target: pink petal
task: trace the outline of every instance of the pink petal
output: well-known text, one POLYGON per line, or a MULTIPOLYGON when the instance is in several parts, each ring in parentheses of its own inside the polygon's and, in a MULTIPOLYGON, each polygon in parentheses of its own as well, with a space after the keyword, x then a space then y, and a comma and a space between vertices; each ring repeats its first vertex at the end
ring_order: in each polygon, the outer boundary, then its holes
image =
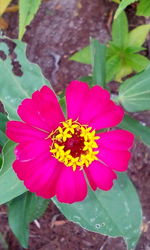
POLYGON ((38 139, 46 138, 49 134, 34 128, 29 125, 19 121, 10 121, 8 122, 7 123, 6 130, 6 134, 9 138, 15 142, 24 142, 34 140, 40 138, 38 139))
POLYGON ((86 96, 86 100, 83 105, 83 107, 80 113, 80 118, 79 118, 81 123, 86 124, 87 124, 98 115, 99 116, 106 108, 110 101, 110 96, 109 92, 105 90, 99 86, 95 86, 90 89, 89 90, 87 95, 86 96))
POLYGON ((103 163, 107 165, 111 168, 117 171, 126 171, 128 166, 129 161, 131 157, 131 153, 126 150, 117 150, 104 147, 100 147, 102 148, 99 148, 99 154, 97 156, 103 163))
POLYGON ((124 115, 124 111, 121 107, 116 105, 113 101, 109 101, 108 105, 105 106, 103 110, 103 113, 102 111, 91 120, 90 119, 89 126, 92 126, 94 129, 99 130, 104 128, 111 127, 118 125, 122 120, 124 115))
POLYGON ((42 157, 36 158, 34 160, 26 162, 21 162, 16 160, 13 165, 13 167, 19 179, 20 179, 24 181, 24 185, 32 192, 34 192, 38 195, 44 198, 50 198, 55 195, 56 186, 57 180, 59 177, 60 172, 61 174, 61 169, 58 165, 58 161, 54 158, 46 154, 45 153, 42 157))
POLYGON ((68 118, 72 118, 73 120, 77 120, 75 119, 79 118, 79 114, 82 108, 84 107, 86 98, 88 93, 89 88, 87 84, 83 82, 76 81, 72 81, 69 85, 66 90, 66 96, 67 110, 68 118))
POLYGON ((99 188, 106 191, 111 189, 113 185, 113 180, 116 179, 117 179, 117 175, 109 168, 108 167, 103 165, 102 163, 98 161, 94 161, 88 168, 85 168, 85 172, 89 181, 89 183, 92 189, 95 190, 98 188, 99 188))
POLYGON ((124 171, 127 169, 129 160, 130 160, 131 155, 128 151, 132 146, 134 138, 133 134, 127 131, 123 130, 114 130, 116 131, 111 131, 98 134, 99 137, 100 135, 100 139, 98 140, 97 141, 99 153, 97 156, 99 157, 99 159, 111 168, 118 171, 124 171))
POLYGON ((99 146, 99 150, 101 151, 101 148, 106 148, 114 150, 127 150, 131 148, 133 144, 134 136, 133 134, 128 131, 117 129, 119 130, 110 131, 98 134, 96 135, 99 136, 100 136, 100 138, 97 142, 99 146))
POLYGON ((79 201, 81 201, 86 197, 87 193, 87 185, 82 171, 79 170, 73 171, 71 167, 64 167, 62 171, 58 181, 56 190, 56 194, 58 201, 66 203, 71 203, 79 201))
POLYGON ((30 125, 37 127, 49 132, 56 128, 60 122, 64 120, 64 116, 57 99, 54 93, 51 89, 46 86, 43 86, 40 91, 35 91, 33 94, 31 99, 24 99, 18 109, 18 113, 22 120, 29 124, 30 125))
POLYGON ((108 91, 103 89, 99 86, 95 86, 90 89, 87 84, 83 82, 74 81, 70 83, 71 84, 67 87, 66 96, 67 108, 68 114, 68 118, 71 118, 75 120, 78 119, 79 122, 83 124, 87 124, 97 130, 109 127, 115 126, 120 123, 123 118, 124 114, 124 113, 123 109, 119 106, 117 106, 114 102, 110 100, 110 95, 108 91))
POLYGON ((38 139, 40 140, 36 140, 20 143, 20 144, 16 146, 15 151, 16 159, 22 161, 28 161, 33 159, 41 154, 45 152, 49 153, 50 156, 50 150, 51 140, 49 139, 38 139))

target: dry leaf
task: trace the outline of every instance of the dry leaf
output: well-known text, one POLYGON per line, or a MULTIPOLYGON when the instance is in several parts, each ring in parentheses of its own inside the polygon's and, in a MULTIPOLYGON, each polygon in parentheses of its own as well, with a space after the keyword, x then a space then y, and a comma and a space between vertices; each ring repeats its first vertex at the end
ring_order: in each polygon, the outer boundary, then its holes
POLYGON ((19 6, 17 5, 12 5, 14 6, 7 7, 5 11, 5 13, 13 12, 17 12, 19 10, 19 6))
POLYGON ((5 30, 8 28, 8 23, 4 18, 0 17, 0 29, 5 30))
POLYGON ((0 0, 0 16, 4 13, 6 9, 11 2, 13 0, 0 0))

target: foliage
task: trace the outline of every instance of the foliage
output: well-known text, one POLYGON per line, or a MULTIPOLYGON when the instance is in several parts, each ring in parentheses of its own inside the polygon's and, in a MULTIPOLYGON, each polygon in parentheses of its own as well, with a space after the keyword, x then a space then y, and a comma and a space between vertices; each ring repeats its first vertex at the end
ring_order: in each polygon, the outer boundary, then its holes
POLYGON ((45 211, 48 205, 49 201, 40 197, 37 197, 35 194, 28 192, 25 193, 12 200, 8 205, 8 215, 9 223, 10 227, 22 246, 25 248, 29 247, 28 246, 29 230, 29 224, 34 220, 39 218, 45 211))
POLYGON ((140 0, 140 2, 137 7, 137 12, 135 13, 139 16, 144 16, 149 17, 150 15, 150 1, 144 0, 140 0))
MULTIPOLYGON (((114 56, 118 56, 118 62, 113 66, 116 70, 114 76, 116 81, 121 81, 122 78, 131 73, 134 71, 139 72, 145 69, 149 64, 150 63, 148 59, 142 55, 137 53, 144 49, 141 47, 144 42, 147 35, 150 29, 150 25, 143 25, 138 27, 134 29, 130 32, 128 34, 128 27, 127 18, 124 12, 122 12, 116 20, 114 20, 112 27, 112 40, 109 44, 107 56, 108 62, 108 66, 110 61, 114 56), (136 40, 139 42, 135 42, 136 38, 139 37, 139 32, 141 38, 136 40), (120 30, 120 33, 117 31, 120 30), (118 64, 119 62, 119 66, 118 68, 118 64)), ((109 72, 109 77, 107 78, 108 82, 112 79, 113 75, 109 72)), ((114 70, 113 73, 114 75, 114 70)))
POLYGON ((125 13, 126 12, 122 12, 122 14, 115 20, 114 21, 112 25, 112 42, 115 46, 119 48, 123 48, 127 47, 128 43, 128 22, 127 17, 125 13))
MULTIPOLYGON (((17 71, 14 75, 12 64, 12 60, 9 52, 9 48, 7 44, 3 40, 0 44, 0 50, 1 50, 5 53, 6 59, 4 60, 0 60, 0 76, 1 74, 0 83, 1 92, 0 95, 0 99, 4 105, 5 110, 7 111, 9 120, 17 120, 19 119, 16 111, 18 106, 23 99, 26 98, 30 97, 33 92, 38 89, 43 85, 50 85, 47 80, 46 80, 42 74, 41 70, 36 64, 30 63, 26 57, 26 44, 19 42, 21 41, 15 40, 15 43, 16 47, 13 52, 16 54, 16 61, 18 61, 21 66, 18 70, 19 72, 19 76, 17 71), (3 86, 4 81, 5 83, 5 89, 3 86), (11 90, 11 96, 10 93, 10 88, 11 90)), ((9 38, 8 41, 10 41, 9 38)))
POLYGON ((133 3, 139 1, 137 0, 122 0, 121 3, 120 3, 118 8, 115 14, 115 18, 117 18, 126 7, 133 3))
POLYGON ((132 112, 148 110, 150 110, 150 84, 149 86, 150 78, 150 67, 141 73, 133 77, 128 79, 120 86, 119 91, 118 100, 127 111, 132 112))
POLYGON ((139 16, 144 16, 149 17, 150 15, 150 1, 148 0, 123 0, 119 3, 118 1, 119 5, 119 6, 115 14, 115 18, 117 18, 126 7, 133 3, 137 2, 137 1, 139 2, 137 6, 137 10, 136 14, 139 16))
POLYGON ((8 142, 3 149, 2 156, 2 166, 0 170, 0 205, 5 203, 16 197, 21 194, 27 191, 25 187, 22 182, 18 179, 12 168, 12 164, 15 159, 14 150, 15 144, 10 141, 8 141, 8 142))
POLYGON ((26 28, 26 26, 30 24, 30 23, 33 19, 35 15, 38 10, 42 0, 32 0, 28 1, 24 0, 19 0, 19 39, 21 40, 25 32, 26 28))
POLYGON ((141 220, 142 218, 140 204, 134 188, 132 184, 129 180, 125 174, 120 174, 118 179, 116 182, 114 187, 108 192, 102 191, 95 191, 89 190, 88 196, 83 202, 75 203, 70 205, 58 202, 54 197, 53 200, 58 207, 65 216, 70 220, 79 224, 88 230, 107 235, 114 237, 118 236, 122 236, 125 240, 128 246, 129 250, 134 248, 139 238, 140 232, 141 220), (119 203, 117 202, 119 198, 119 203))
POLYGON ((1 120, 0 125, 0 146, 4 146, 7 141, 7 138, 5 134, 5 125, 8 120, 6 115, 0 112, 0 122, 1 120))
MULTIPOLYGON (((22 39, 24 34, 26 30, 26 26, 30 24, 38 10, 42 1, 43 0, 32 0, 28 1, 24 0, 18 0, 19 4, 19 31, 18 37, 20 40, 22 39)), ((13 1, 11 0, 0 0, 0 16, 2 16, 11 2, 13 1)), ((18 8, 16 8, 16 12, 17 10, 18 8)))
POLYGON ((93 82, 98 85, 102 85, 100 86, 105 87, 105 68, 106 46, 103 44, 99 44, 99 42, 97 40, 93 39, 91 41, 91 53, 92 57, 91 58, 92 62, 93 74, 93 82))
POLYGON ((137 136, 137 139, 139 139, 145 144, 148 146, 150 146, 150 127, 146 126, 146 124, 138 121, 134 119, 128 115, 125 115, 124 119, 119 125, 120 128, 125 129, 131 132, 137 136))
MULTIPOLYGON (((129 32, 128 31, 128 24, 126 15, 123 11, 118 17, 118 18, 114 20, 112 27, 112 41, 108 42, 106 60, 106 83, 114 79, 119 82, 123 79, 122 78, 129 74, 133 72, 140 72, 148 66, 150 62, 146 57, 142 55, 137 53, 143 50, 143 47, 141 47, 145 40, 150 29, 150 24, 145 25, 141 25, 129 32)), ((82 63, 86 63, 91 64, 90 46, 88 46, 73 55, 70 59, 82 63)), ((99 56, 99 60, 101 60, 100 53, 97 57, 99 56)))

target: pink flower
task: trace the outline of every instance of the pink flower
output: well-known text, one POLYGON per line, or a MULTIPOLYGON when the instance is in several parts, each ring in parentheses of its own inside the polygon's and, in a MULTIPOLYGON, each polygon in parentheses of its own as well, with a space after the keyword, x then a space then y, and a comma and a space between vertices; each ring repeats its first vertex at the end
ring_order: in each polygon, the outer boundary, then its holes
POLYGON ((13 164, 13 168, 19 179, 24 181, 24 185, 31 191, 44 198, 50 198, 56 195, 57 199, 61 202, 70 203, 81 201, 87 196, 87 179, 93 191, 99 188, 106 191, 112 188, 113 184, 113 180, 117 178, 115 171, 126 171, 131 154, 128 152, 132 145, 134 136, 129 132, 124 130, 113 130, 105 132, 100 132, 96 134, 96 130, 112 127, 120 123, 124 115, 123 109, 110 100, 110 93, 99 86, 95 86, 91 88, 84 82, 73 81, 67 88, 66 93, 67 115, 67 120, 64 116, 54 92, 45 85, 38 91, 34 92, 31 99, 24 99, 18 109, 18 114, 23 121, 9 121, 7 124, 7 136, 12 140, 18 144, 15 149, 16 160, 13 164))

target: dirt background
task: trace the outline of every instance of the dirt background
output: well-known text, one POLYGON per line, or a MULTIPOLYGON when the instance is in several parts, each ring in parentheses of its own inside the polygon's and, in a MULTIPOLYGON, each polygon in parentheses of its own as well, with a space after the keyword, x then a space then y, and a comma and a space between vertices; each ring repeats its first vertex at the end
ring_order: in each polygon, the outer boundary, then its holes
MULTIPOLYGON (((90 66, 85 66, 75 62, 69 61, 68 57, 81 48, 89 44, 89 36, 94 37, 103 43, 110 39, 110 31, 112 19, 117 5, 108 0, 54 0, 48 0, 43 2, 37 15, 32 23, 28 28, 23 40, 27 43, 27 54, 30 61, 37 63, 41 67, 44 74, 52 84, 56 92, 63 90, 70 81, 86 75, 90 70, 90 66)), ((126 250, 125 244, 121 238, 111 238, 87 231, 75 224, 66 220, 53 203, 50 204, 45 214, 37 223, 32 223, 30 227, 30 233, 29 250, 91 250, 126 250)), ((143 220, 142 235, 136 250, 150 250, 150 197, 149 193, 150 187, 150 170, 149 166, 150 158, 150 150, 140 142, 136 140, 133 150, 133 156, 129 166, 128 172, 139 194, 143 210, 143 220)), ((9 228, 7 218, 6 208, 3 205, 0 209, 0 230, 6 241, 10 250, 19 250, 24 249, 18 243, 9 228)), ((17 38, 18 26, 18 13, 9 13, 4 15, 9 25, 9 29, 3 33, 12 38, 17 38)), ((126 10, 128 15, 131 29, 140 24, 148 22, 148 19, 141 18, 135 16, 135 4, 126 10)), ((140 114, 134 114, 135 117, 150 125, 150 119, 147 112, 140 114)), ((149 48, 149 41, 144 45, 149 48)), ((0 244, 0 250, 5 248, 0 244)), ((150 52, 147 49, 147 56, 150 52)))

